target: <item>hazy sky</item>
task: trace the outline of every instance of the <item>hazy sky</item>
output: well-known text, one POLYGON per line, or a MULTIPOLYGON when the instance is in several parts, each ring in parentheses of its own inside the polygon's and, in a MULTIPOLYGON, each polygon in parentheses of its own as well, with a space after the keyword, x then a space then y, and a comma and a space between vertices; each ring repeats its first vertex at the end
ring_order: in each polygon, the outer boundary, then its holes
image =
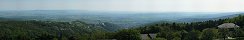
POLYGON ((0 10, 89 10, 94 11, 92 10, 101 11, 125 11, 146 12, 237 12, 244 11, 244 0, 0 0, 0 10))

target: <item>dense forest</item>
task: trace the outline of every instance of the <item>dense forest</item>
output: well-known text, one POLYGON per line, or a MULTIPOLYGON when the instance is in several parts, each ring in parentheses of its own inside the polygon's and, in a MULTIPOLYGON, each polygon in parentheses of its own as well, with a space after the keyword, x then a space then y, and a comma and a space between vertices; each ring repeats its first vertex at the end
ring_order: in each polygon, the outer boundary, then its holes
POLYGON ((1 26, 0 24, 1 29, 0 34, 0 39, 5 40, 47 40, 64 39, 76 39, 76 37, 81 37, 82 40, 84 37, 88 37, 89 36, 84 34, 89 34, 98 32, 99 31, 103 31, 103 28, 96 26, 98 25, 87 24, 83 22, 79 21, 67 22, 57 22, 43 21, 39 21, 31 20, 29 21, 2 21, 0 22, 1 26))
POLYGON ((153 40, 211 40, 223 38, 222 33, 217 26, 222 24, 225 23, 233 23, 241 27, 240 28, 234 29, 231 29, 237 34, 231 33, 233 34, 228 34, 228 36, 233 37, 241 37, 236 39, 238 39, 243 40, 244 32, 244 16, 242 15, 237 16, 239 17, 229 18, 225 19, 213 20, 198 22, 193 22, 189 23, 189 22, 184 23, 172 22, 165 22, 155 23, 139 27, 131 28, 127 29, 123 29, 116 31, 111 31, 113 30, 117 28, 118 27, 110 27, 115 25, 105 26, 104 23, 100 24, 88 24, 84 22, 80 21, 64 22, 47 21, 29 20, 24 21, 12 20, 1 18, 0 23, 0 39, 3 40, 110 40, 114 39, 121 40, 142 40, 141 38, 141 34, 155 34, 157 35, 155 39, 154 37, 153 40))
MULTIPOLYGON (((212 40, 216 39, 223 38, 222 33, 218 27, 220 25, 224 23, 233 23, 239 26, 240 26, 240 28, 230 29, 228 30, 232 30, 233 33, 228 34, 228 36, 235 37, 242 37, 244 36, 244 27, 243 29, 244 23, 243 24, 244 20, 244 16, 242 15, 240 15, 237 17, 224 19, 212 20, 200 22, 183 23, 174 23, 176 22, 168 23, 161 23, 151 24, 147 26, 136 28, 135 29, 135 30, 139 30, 141 34, 157 34, 157 38, 161 39, 174 40, 212 40)), ((238 38, 240 39, 242 38, 238 38)), ((243 40, 243 38, 242 39, 243 40)))

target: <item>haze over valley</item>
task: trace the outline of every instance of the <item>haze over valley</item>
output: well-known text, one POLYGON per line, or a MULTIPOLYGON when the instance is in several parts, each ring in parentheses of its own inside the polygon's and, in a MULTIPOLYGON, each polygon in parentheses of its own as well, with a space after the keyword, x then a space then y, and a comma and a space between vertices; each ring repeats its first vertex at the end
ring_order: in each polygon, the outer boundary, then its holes
POLYGON ((20 20, 32 20, 49 21, 77 21, 75 20, 83 21, 87 23, 95 24, 99 23, 106 22, 112 23, 120 26, 124 28, 130 27, 134 27, 136 26, 150 23, 163 21, 168 22, 197 22, 209 20, 221 19, 223 16, 223 18, 227 18, 229 17, 227 16, 233 17, 237 16, 239 14, 244 14, 240 12, 206 12, 159 12, 161 13, 157 12, 120 12, 114 11, 116 12, 99 11, 91 11, 73 10, 25 10, 23 11, 0 11, 1 15, 0 17, 4 18, 20 20), (198 20, 201 19, 200 21, 198 20), (226 15, 227 17, 225 17, 226 15), (231 16, 232 15, 234 16, 231 16))

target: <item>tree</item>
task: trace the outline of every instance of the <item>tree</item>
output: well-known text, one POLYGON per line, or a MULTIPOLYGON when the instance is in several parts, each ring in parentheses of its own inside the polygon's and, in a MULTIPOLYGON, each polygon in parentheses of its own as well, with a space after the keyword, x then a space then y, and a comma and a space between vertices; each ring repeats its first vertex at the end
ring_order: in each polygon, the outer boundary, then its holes
POLYGON ((67 39, 72 40, 81 40, 81 35, 77 33, 74 34, 70 37, 67 39))
POLYGON ((173 37, 173 32, 171 31, 162 31, 156 35, 158 36, 156 37, 162 38, 166 38, 167 40, 171 40, 175 37, 173 37))
POLYGON ((235 28, 234 30, 235 34, 234 32, 234 37, 235 37, 239 40, 240 40, 240 36, 244 36, 241 34, 243 34, 241 29, 237 28, 235 28))
POLYGON ((193 30, 186 34, 187 36, 186 35, 184 40, 199 40, 199 36, 201 32, 196 30, 193 30))
POLYGON ((215 32, 216 30, 215 29, 207 28, 205 29, 204 29, 201 35, 201 40, 213 40, 215 38, 213 37, 217 37, 215 35, 219 34, 215 32))
POLYGON ((126 29, 122 30, 116 33, 115 38, 118 40, 141 40, 139 31, 135 30, 124 30, 126 29))
POLYGON ((158 33, 160 31, 160 27, 156 26, 149 27, 149 31, 148 29, 149 33, 158 33))

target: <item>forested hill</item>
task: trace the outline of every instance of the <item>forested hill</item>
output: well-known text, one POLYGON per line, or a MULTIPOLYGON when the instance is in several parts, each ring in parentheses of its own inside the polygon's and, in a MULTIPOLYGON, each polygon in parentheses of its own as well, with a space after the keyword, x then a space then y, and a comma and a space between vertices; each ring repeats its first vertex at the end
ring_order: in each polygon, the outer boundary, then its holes
MULTIPOLYGON (((239 15, 244 15, 244 13, 241 13, 241 12, 237 14, 227 15, 218 17, 208 18, 185 18, 179 19, 176 21, 183 22, 198 22, 203 21, 214 20, 223 19, 236 17, 239 15)), ((224 12, 223 14, 225 14, 224 12)))
MULTIPOLYGON (((96 24, 88 24, 84 22, 80 21, 64 22, 47 21, 42 21, 30 20, 26 21, 10 20, 5 20, 5 18, 2 18, 0 22, 0 39, 5 40, 11 40, 9 39, 14 40, 46 40, 61 39, 59 38, 66 39, 70 39, 68 40, 76 39, 80 39, 80 40, 82 39, 87 40, 88 38, 92 38, 91 36, 87 36, 93 34, 91 33, 107 32, 113 30, 117 29, 116 28, 112 26, 106 25, 110 23, 96 24), (113 28, 115 29, 111 29, 111 27, 113 28)), ((93 39, 95 39, 94 37, 93 39)))
POLYGON ((191 40, 211 40, 220 38, 223 36, 219 35, 222 33, 219 31, 218 32, 218 28, 217 26, 222 24, 225 23, 233 23, 241 27, 239 28, 241 29, 234 29, 238 31, 234 31, 240 34, 231 34, 227 36, 232 37, 237 37, 242 36, 243 38, 244 34, 244 30, 243 32, 244 28, 243 29, 244 25, 244 17, 243 15, 239 15, 239 16, 231 18, 224 19, 212 20, 205 21, 201 22, 183 23, 158 23, 151 25, 149 25, 137 28, 134 28, 134 30, 138 30, 141 32, 139 33, 146 34, 157 34, 157 38, 165 39, 170 40, 176 39, 191 40), (182 36, 183 35, 185 36, 182 36))

